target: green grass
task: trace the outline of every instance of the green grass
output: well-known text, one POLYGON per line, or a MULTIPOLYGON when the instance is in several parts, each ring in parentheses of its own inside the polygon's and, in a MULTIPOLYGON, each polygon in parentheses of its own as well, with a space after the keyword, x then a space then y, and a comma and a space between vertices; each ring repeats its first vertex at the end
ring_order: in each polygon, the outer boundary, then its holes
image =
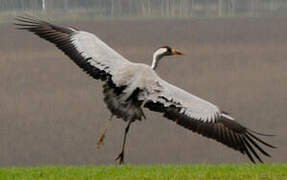
POLYGON ((248 179, 265 180, 270 179, 283 180, 287 179, 287 164, 275 164, 253 165, 249 164, 219 165, 203 165, 155 165, 147 166, 143 165, 107 166, 53 166, 31 167, 22 167, 0 168, 0 179, 14 180, 15 179, 23 180, 38 179, 78 179, 96 179, 94 180, 104 179, 127 180, 132 179, 136 180, 140 179, 144 180, 145 179, 163 179, 161 180, 172 179, 188 180, 197 179, 195 180, 216 179, 221 180, 228 179, 243 180, 248 179))

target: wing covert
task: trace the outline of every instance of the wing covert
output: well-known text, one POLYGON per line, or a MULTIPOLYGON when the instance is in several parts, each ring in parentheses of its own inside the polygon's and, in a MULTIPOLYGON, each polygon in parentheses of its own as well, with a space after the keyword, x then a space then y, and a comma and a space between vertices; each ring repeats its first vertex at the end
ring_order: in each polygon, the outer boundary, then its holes
POLYGON ((177 108, 180 108, 180 113, 181 113, 194 119, 204 122, 215 122, 220 114, 220 112, 219 108, 215 105, 209 102, 191 94, 159 78, 155 86, 147 88, 151 91, 146 94, 150 94, 144 98, 147 103, 148 101, 156 103, 161 103, 164 107, 168 107, 173 106, 177 108))
POLYGON ((22 29, 27 30, 50 42, 54 44, 73 60, 76 64, 90 75, 96 79, 100 79, 105 80, 109 76, 113 75, 115 70, 130 63, 130 62, 106 44, 95 35, 91 33, 83 31, 76 30, 75 28, 67 27, 62 27, 37 19, 33 17, 16 17, 18 29, 22 29))
POLYGON ((170 84, 163 80, 159 79, 156 86, 150 87, 146 89, 143 96, 142 101, 145 102, 144 106, 150 110, 163 113, 163 116, 175 122, 179 125, 205 137, 213 139, 235 150, 239 151, 243 154, 246 154, 251 161, 255 164, 255 157, 258 161, 263 162, 258 154, 258 151, 266 156, 271 156, 259 145, 264 145, 275 149, 275 147, 258 138, 255 134, 262 135, 264 136, 264 134, 257 133, 243 126, 237 122, 229 115, 226 112, 220 111, 218 107, 185 91, 170 84))

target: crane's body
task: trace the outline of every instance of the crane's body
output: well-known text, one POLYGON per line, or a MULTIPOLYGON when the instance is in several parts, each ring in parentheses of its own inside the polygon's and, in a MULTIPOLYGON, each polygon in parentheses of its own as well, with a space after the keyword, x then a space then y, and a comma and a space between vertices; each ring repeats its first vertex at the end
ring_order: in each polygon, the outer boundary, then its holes
MULTIPOLYGON (((262 163, 257 151, 261 152, 264 156, 270 156, 267 152, 260 147, 259 143, 272 148, 276 148, 254 135, 264 135, 253 131, 241 125, 225 112, 221 111, 217 106, 211 103, 189 93, 165 81, 159 77, 155 71, 159 62, 164 56, 179 55, 183 55, 182 53, 167 46, 160 47, 153 55, 153 61, 151 66, 139 63, 133 63, 129 61, 107 45, 96 36, 88 32, 82 31, 69 27, 61 27, 35 18, 27 17, 19 17, 17 20, 21 23, 16 24, 20 29, 24 29, 30 31, 54 44, 73 60, 76 64, 92 77, 104 81, 103 91, 104 95, 104 100, 112 114, 111 118, 115 116, 128 122, 124 136, 122 150, 117 158, 122 164, 124 161, 124 151, 126 140, 126 136, 132 122, 145 118, 143 108, 162 113, 167 118, 188 129, 205 137, 213 139, 235 150, 247 155, 252 162, 255 162, 254 157, 262 163)), ((99 140, 100 145, 103 140, 107 127, 99 140)))

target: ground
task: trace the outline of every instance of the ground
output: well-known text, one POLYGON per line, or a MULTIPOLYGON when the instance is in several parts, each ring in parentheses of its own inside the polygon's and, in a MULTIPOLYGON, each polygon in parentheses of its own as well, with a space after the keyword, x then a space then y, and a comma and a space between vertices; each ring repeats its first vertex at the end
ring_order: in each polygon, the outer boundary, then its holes
POLYGON ((226 165, 228 164, 214 165, 201 164, 199 165, 154 165, 150 166, 142 165, 108 166, 50 166, 30 167, 26 168, 20 167, 4 168, 0 168, 0 179, 19 179, 23 180, 40 179, 92 179, 97 180, 101 179, 130 180, 144 179, 147 180, 161 179, 165 180, 169 179, 174 180, 174 179, 203 180, 214 179, 227 180, 231 179, 236 180, 263 180, 275 179, 282 180, 287 178, 287 168, 286 164, 270 164, 260 165, 236 164, 226 165))
MULTIPOLYGON (((262 158, 267 162, 286 162, 287 143, 286 139, 287 75, 286 69, 287 65, 287 23, 286 18, 228 18, 224 19, 151 20, 135 21, 131 20, 60 23, 66 25, 70 25, 94 33, 131 61, 150 64, 153 51, 162 45, 169 45, 185 53, 185 57, 169 57, 162 61, 157 71, 162 78, 190 92, 216 104, 223 110, 231 113, 236 120, 254 130, 276 135, 275 137, 263 139, 279 147, 275 150, 266 149, 272 154, 272 158, 262 158)), ((89 77, 84 73, 64 55, 52 45, 27 32, 15 30, 13 25, 1 25, 0 30, 1 37, 0 46, 1 59, 0 64, 0 118, 0 160, 0 166, 21 165, 60 164, 113 164, 115 157, 120 150, 125 124, 122 120, 114 119, 108 132, 104 147, 97 149, 96 144, 97 139, 110 115, 103 101, 102 88, 102 83, 89 77)), ((133 124, 128 135, 126 161, 133 164, 170 163, 226 163, 249 162, 246 157, 214 141, 204 138, 189 131, 164 118, 159 114, 146 111, 147 120, 133 124)))

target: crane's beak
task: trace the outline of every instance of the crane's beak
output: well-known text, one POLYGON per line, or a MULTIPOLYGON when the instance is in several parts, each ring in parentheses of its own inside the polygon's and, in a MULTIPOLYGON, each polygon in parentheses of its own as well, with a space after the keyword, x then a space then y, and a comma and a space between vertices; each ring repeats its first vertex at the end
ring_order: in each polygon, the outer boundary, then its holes
POLYGON ((174 49, 172 49, 172 55, 185 55, 183 53, 174 49))

